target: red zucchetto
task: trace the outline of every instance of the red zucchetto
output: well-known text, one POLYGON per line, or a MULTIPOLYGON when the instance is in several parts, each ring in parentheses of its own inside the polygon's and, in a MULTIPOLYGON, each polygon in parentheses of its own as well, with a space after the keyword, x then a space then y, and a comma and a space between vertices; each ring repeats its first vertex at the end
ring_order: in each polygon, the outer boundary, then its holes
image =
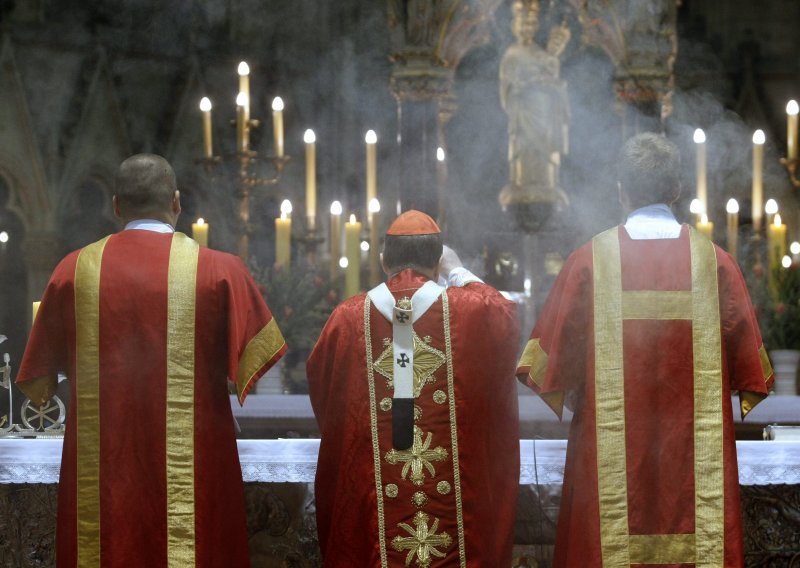
POLYGON ((410 236, 436 234, 442 232, 436 222, 428 215, 415 209, 404 212, 395 219, 389 227, 386 234, 393 236, 410 236))

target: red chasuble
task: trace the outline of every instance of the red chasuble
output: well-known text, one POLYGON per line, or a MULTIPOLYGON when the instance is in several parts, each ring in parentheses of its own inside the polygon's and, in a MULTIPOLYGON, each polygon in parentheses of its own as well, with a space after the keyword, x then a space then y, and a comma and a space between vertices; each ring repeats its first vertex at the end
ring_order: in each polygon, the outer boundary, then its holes
POLYGON ((632 240, 622 226, 602 233, 569 257, 555 284, 521 360, 517 374, 560 415, 565 399, 573 412, 553 566, 572 567, 661 565, 667 566, 742 567, 743 557, 737 462, 730 396, 738 390, 743 416, 767 395, 772 375, 743 278, 733 258, 693 229, 685 225, 678 239, 632 240))
MULTIPOLYGON (((392 326, 364 294, 349 299, 334 311, 307 363, 311 400, 322 435, 315 489, 319 539, 326 567, 397 566, 510 566, 519 475, 518 408, 514 371, 518 330, 515 304, 505 300, 495 289, 481 283, 471 283, 461 288, 450 288, 413 324, 415 413, 413 446, 405 451, 392 448, 392 326)), ((394 299, 410 298, 428 279, 408 269, 387 282, 394 299)))
POLYGON ((243 488, 226 377, 235 382, 241 402, 254 382, 285 353, 286 345, 256 286, 241 261, 230 255, 203 248, 184 235, 131 230, 113 235, 67 256, 57 267, 46 290, 16 382, 33 401, 45 399, 54 391, 56 372, 64 372, 70 379, 71 398, 63 451, 58 504, 57 561, 59 567, 249 567, 243 488))

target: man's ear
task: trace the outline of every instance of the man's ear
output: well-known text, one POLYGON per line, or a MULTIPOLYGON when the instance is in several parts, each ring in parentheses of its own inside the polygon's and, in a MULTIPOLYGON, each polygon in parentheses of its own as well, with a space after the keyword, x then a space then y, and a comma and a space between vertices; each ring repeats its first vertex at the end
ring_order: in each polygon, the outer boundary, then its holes
POLYGON ((118 200, 116 195, 112 195, 112 206, 113 212, 116 217, 120 219, 122 219, 122 215, 121 214, 118 200))
POLYGON ((176 217, 181 213, 180 194, 179 190, 175 190, 172 202, 172 211, 176 217))

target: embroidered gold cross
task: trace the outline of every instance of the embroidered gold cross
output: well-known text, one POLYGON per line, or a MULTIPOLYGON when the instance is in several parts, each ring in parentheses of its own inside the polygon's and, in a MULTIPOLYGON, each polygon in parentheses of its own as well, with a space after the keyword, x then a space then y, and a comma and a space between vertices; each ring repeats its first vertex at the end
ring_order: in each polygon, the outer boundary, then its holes
POLYGON ((387 462, 393 465, 400 463, 404 464, 401 474, 403 479, 407 477, 409 470, 411 471, 410 479, 414 485, 420 486, 424 483, 425 475, 423 468, 427 469, 433 478, 436 474, 432 461, 444 461, 448 456, 447 450, 441 446, 431 449, 432 433, 428 432, 423 443, 422 430, 415 425, 412 447, 407 450, 397 450, 393 448, 387 452, 385 458, 387 462))
MULTIPOLYGON (((427 342, 420 339, 416 332, 412 332, 414 361, 413 368, 413 391, 414 397, 418 397, 424 386, 433 382, 433 375, 446 360, 444 353, 437 349, 427 344, 427 342)), ((393 368, 394 361, 393 346, 390 341, 384 350, 372 366, 376 372, 388 379, 388 388, 393 388, 393 368)))
POLYGON ((452 544, 452 538, 446 533, 437 534, 439 520, 435 519, 432 525, 428 526, 429 516, 420 510, 414 517, 415 529, 406 523, 401 523, 397 525, 410 535, 405 537, 397 536, 392 540, 392 547, 399 552, 407 550, 409 551, 405 561, 405 566, 410 566, 412 560, 416 559, 416 564, 422 568, 428 568, 432 561, 433 557, 441 558, 445 557, 446 553, 437 549, 442 547, 447 548, 452 544))

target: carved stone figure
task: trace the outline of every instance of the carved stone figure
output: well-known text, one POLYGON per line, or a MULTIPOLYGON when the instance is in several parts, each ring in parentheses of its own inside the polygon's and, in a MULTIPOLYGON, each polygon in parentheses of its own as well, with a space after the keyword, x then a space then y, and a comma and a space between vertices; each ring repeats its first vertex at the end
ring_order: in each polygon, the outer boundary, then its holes
POLYGON ((500 200, 503 206, 524 203, 553 203, 565 197, 559 186, 559 172, 560 156, 568 150, 567 135, 569 112, 565 81, 559 79, 560 67, 559 57, 570 39, 570 32, 566 24, 554 26, 549 34, 546 49, 540 46, 533 40, 538 27, 539 0, 514 0, 512 29, 518 41, 507 49, 500 66, 500 102, 508 117, 510 183, 501 191, 500 200))

